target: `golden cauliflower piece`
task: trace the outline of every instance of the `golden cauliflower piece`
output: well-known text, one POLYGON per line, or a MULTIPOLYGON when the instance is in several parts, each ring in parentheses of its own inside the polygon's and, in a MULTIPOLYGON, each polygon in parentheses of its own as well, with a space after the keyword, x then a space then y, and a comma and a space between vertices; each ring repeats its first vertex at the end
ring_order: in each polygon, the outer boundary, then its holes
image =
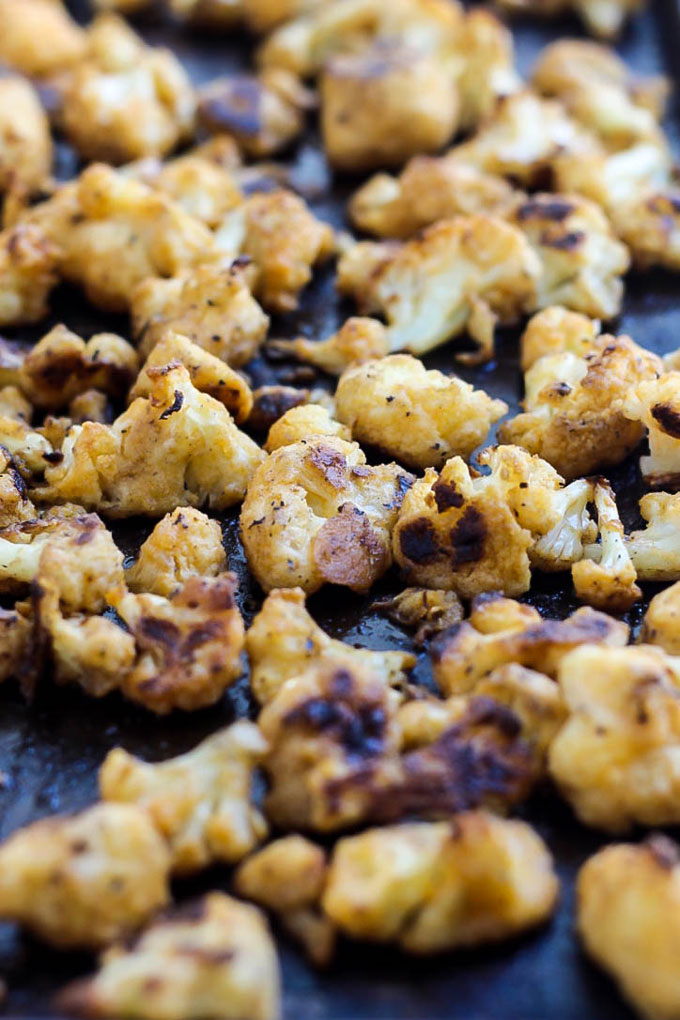
POLYGON ((549 851, 537 833, 523 821, 501 819, 483 812, 467 812, 447 821, 427 824, 413 823, 374 829, 340 840, 332 856, 322 902, 324 911, 343 933, 363 940, 396 942, 409 953, 424 954, 501 940, 547 920, 556 905, 558 882, 549 851))
POLYGON ((256 471, 249 483, 240 518, 241 536, 250 569, 265 592, 281 587, 299 587, 312 594, 325 583, 344 585, 357 592, 366 592, 392 563, 391 534, 405 493, 413 479, 394 464, 368 466, 361 447, 333 436, 313 437, 275 450, 256 471))
POLYGON ((134 932, 169 901, 168 877, 171 855, 148 814, 132 804, 99 804, 77 815, 45 818, 17 831, 0 845, 0 918, 18 922, 58 948, 97 948, 134 932))
POLYGON ((348 368, 340 378, 335 396, 338 419, 349 426, 356 441, 378 447, 386 454, 413 468, 440 467, 454 454, 468 459, 474 449, 484 441, 492 424, 507 412, 509 406, 500 400, 494 400, 483 390, 476 390, 468 383, 435 370, 427 370, 419 359, 403 353, 348 368))
POLYGON ((312 278, 312 270, 315 265, 328 259, 334 250, 334 235, 331 227, 317 219, 301 198, 283 188, 273 191, 253 194, 224 219, 216 234, 218 246, 229 256, 247 257, 252 261, 254 272, 253 292, 266 308, 279 312, 293 311, 298 307, 299 294, 312 278))
POLYGON ((321 341, 312 341, 302 336, 292 340, 275 340, 270 343, 269 347, 300 359, 313 365, 332 375, 340 375, 350 366, 386 356, 389 352, 389 343, 384 325, 377 320, 367 317, 350 317, 336 333, 321 341))
POLYGON ((677 957, 680 950, 680 932, 677 921, 680 904, 680 869, 677 843, 658 833, 639 844, 616 844, 606 847, 587 860, 579 872, 577 883, 577 922, 579 935, 589 955, 615 979, 625 996, 640 1015, 658 1020, 674 1020, 680 1012, 680 986, 677 973, 677 957))
MULTIPOLYGON (((229 148, 223 153, 210 151, 208 142, 180 156, 166 162, 149 156, 124 168, 126 173, 164 193, 168 196, 189 214, 212 228, 218 227, 223 217, 243 201, 243 194, 235 176, 229 148)), ((221 137, 214 141, 220 144, 225 140, 221 137)))
POLYGON ((561 353, 545 355, 534 362, 525 375, 525 412, 503 423, 499 429, 499 436, 503 442, 517 444, 542 457, 568 479, 588 474, 622 462, 644 436, 644 425, 633 419, 632 408, 635 393, 642 387, 658 386, 656 380, 663 370, 662 363, 656 355, 638 346, 627 336, 603 335, 589 342, 590 351, 580 355, 568 349, 561 353))
POLYGON ((11 76, 0 78, 0 193, 14 188, 31 192, 39 188, 50 175, 52 161, 52 144, 48 120, 37 93, 27 79, 11 76))
POLYGON ((141 352, 148 355, 155 345, 171 330, 187 337, 195 344, 232 366, 238 367, 254 357, 267 334, 269 319, 252 296, 247 282, 249 267, 237 261, 230 266, 203 265, 169 279, 149 278, 142 281, 134 288, 131 298, 132 332, 139 339, 141 352))
POLYGON ((4 0, 0 6, 0 61, 30 77, 43 77, 73 65, 84 56, 86 49, 86 33, 71 18, 62 0, 4 0))
POLYGON ((44 433, 48 431, 44 427, 40 432, 29 425, 13 411, 9 414, 0 414, 0 445, 13 462, 14 466, 26 481, 31 482, 41 476, 47 464, 54 459, 55 452, 50 441, 44 433))
POLYGON ((271 68, 257 76, 244 74, 218 78, 203 86, 199 93, 198 115, 201 123, 210 132, 224 132, 232 136, 246 155, 255 159, 267 157, 284 149, 301 134, 305 123, 305 113, 313 103, 313 96, 295 75, 283 69, 271 68))
POLYGON ((680 583, 676 583, 664 589, 652 598, 644 618, 643 624, 640 636, 641 641, 660 646, 670 655, 676 656, 680 655, 680 629, 677 624, 680 617, 680 583))
POLYGON ((635 568, 639 581, 680 581, 680 552, 677 547, 677 537, 680 524, 680 494, 659 493, 647 493, 639 502, 640 514, 647 523, 645 528, 631 533, 626 540, 627 550, 635 568))
POLYGON ((469 618, 438 637, 432 645, 433 672, 438 685, 445 694, 456 695, 478 691, 481 682, 500 667, 514 663, 555 678, 563 658, 575 648, 587 644, 621 647, 628 642, 629 631, 625 624, 591 608, 581 607, 565 620, 543 619, 535 608, 495 595, 479 597, 473 601, 469 618))
POLYGON ((0 529, 36 518, 37 513, 33 504, 29 497, 24 479, 15 466, 11 456, 4 448, 0 448, 0 529))
POLYGON ((644 0, 500 0, 502 7, 513 12, 537 14, 546 17, 560 16, 565 10, 574 10, 580 17, 589 33, 608 40, 616 37, 631 14, 639 10, 644 4, 644 0))
POLYGON ((593 499, 597 509, 600 545, 586 549, 586 558, 572 565, 572 578, 577 596, 582 600, 599 609, 616 612, 624 612, 642 597, 642 592, 636 583, 637 574, 626 547, 624 529, 620 519, 613 491, 605 479, 599 479, 595 485, 593 499))
POLYGON ((325 4, 327 0, 239 0, 247 26, 253 32, 264 35, 280 25, 325 4))
POLYGON ((441 219, 484 212, 501 214, 509 205, 514 194, 513 187, 501 177, 485 172, 458 159, 455 150, 443 156, 416 156, 409 161, 399 176, 395 178, 385 173, 376 174, 358 189, 350 199, 349 214, 352 222, 358 229, 381 237, 406 239, 421 229, 441 219))
POLYGON ((39 227, 28 224, 19 224, 0 232, 0 327, 18 326, 37 322, 47 314, 49 295, 58 282, 57 270, 59 250, 39 227))
POLYGON ((152 924, 128 947, 114 947, 102 956, 100 968, 96 975, 66 987, 58 998, 58 1007, 68 1013, 89 1017, 116 1020, 243 1020, 279 1020, 280 981, 276 948, 260 910, 215 891, 187 908, 181 908, 152 924))
POLYGON ((40 490, 42 498, 52 502, 78 502, 87 507, 101 509, 115 518, 137 514, 159 516, 184 505, 225 509, 243 498, 248 482, 264 455, 253 441, 237 428, 223 404, 193 386, 186 368, 174 362, 164 368, 147 370, 153 386, 148 398, 139 397, 109 426, 91 421, 69 429, 62 449, 60 462, 45 468, 45 488, 40 490))
POLYGON ((171 364, 179 363, 188 370, 192 385, 201 392, 207 394, 224 405, 239 425, 247 419, 253 407, 253 395, 245 378, 219 358, 179 333, 167 330, 151 350, 129 394, 130 402, 139 397, 147 397, 153 392, 154 384, 153 373, 171 364))
POLYGON ((331 638, 317 625, 306 609, 304 592, 299 588, 276 589, 268 595, 246 634, 246 648, 250 665, 250 686, 257 700, 262 704, 270 702, 287 682, 321 661, 327 662, 333 660, 363 666, 389 686, 403 686, 406 674, 415 664, 415 657, 409 653, 398 651, 377 651, 353 646, 331 638))
POLYGON ((239 860, 265 837, 267 829, 265 820, 251 802, 252 773, 266 750, 266 745, 257 727, 246 720, 242 720, 204 740, 193 750, 176 758, 154 764, 141 761, 119 747, 108 754, 99 772, 99 786, 102 799, 107 802, 135 804, 147 811, 170 846, 173 873, 186 873, 201 869, 216 861, 233 863, 239 860))
POLYGON ((31 606, 27 603, 17 603, 12 610, 0 609, 0 683, 8 679, 15 678, 19 679, 23 693, 30 693, 35 681, 35 638, 31 606))
POLYGON ((570 715, 550 747, 549 770, 560 790, 583 823, 612 832, 623 832, 634 824, 653 825, 675 824, 680 817, 676 760, 680 738, 680 663, 653 645, 617 648, 587 646, 577 649, 562 660, 557 677, 570 715))
POLYGON ((649 454, 640 458, 640 469, 646 485, 656 488, 680 489, 680 371, 660 372, 655 377, 640 380, 638 384, 627 393, 624 408, 625 415, 648 430, 649 454))
POLYGON ((520 343, 521 369, 526 373, 540 357, 568 352, 585 357, 597 348, 596 339, 600 332, 600 323, 582 314, 567 309, 561 306, 549 306, 531 317, 521 337, 520 343))
POLYGON ((274 423, 269 431, 264 447, 267 452, 271 453, 280 447, 288 445, 316 436, 333 436, 349 442, 352 437, 350 428, 333 419, 326 408, 317 404, 310 403, 297 406, 288 410, 274 423))
POLYGON ((339 260, 337 285, 341 293, 355 298, 363 313, 384 315, 388 321, 387 336, 390 351, 406 350, 421 355, 466 330, 486 350, 492 349, 493 328, 497 320, 509 324, 535 303, 541 263, 521 231, 495 216, 476 214, 437 222, 411 241, 400 244, 392 243, 358 242, 349 248, 339 260))
POLYGON ((164 156, 189 137, 193 129, 195 102, 192 86, 181 64, 170 51, 148 47, 126 23, 113 14, 101 14, 88 29, 88 48, 86 57, 67 73, 64 88, 61 121, 67 137, 84 159, 119 164, 146 156, 164 156))
POLYGON ((171 597, 192 577, 215 577, 227 569, 227 559, 222 542, 222 533, 220 524, 192 507, 180 507, 164 517, 154 528, 151 534, 142 544, 136 562, 126 570, 126 583, 133 592, 147 592, 165 597, 171 597))
POLYGON ((456 593, 451 591, 411 587, 403 590, 397 595, 391 598, 377 600, 371 607, 387 615, 389 619, 403 627, 416 630, 412 641, 418 646, 424 644, 427 639, 461 621, 464 615, 462 603, 456 593))

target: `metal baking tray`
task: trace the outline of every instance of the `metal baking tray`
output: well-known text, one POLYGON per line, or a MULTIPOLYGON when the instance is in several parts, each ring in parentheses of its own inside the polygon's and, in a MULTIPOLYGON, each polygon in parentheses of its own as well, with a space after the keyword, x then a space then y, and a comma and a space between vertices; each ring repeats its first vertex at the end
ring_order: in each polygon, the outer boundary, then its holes
MULTIPOLYGON (((573 933, 573 881, 579 865, 605 841, 576 822, 567 807, 548 789, 537 792, 521 812, 539 831, 555 855, 563 887, 558 911, 549 925, 529 935, 492 948, 416 961, 390 949, 343 945, 334 964, 324 973, 312 970, 295 947, 279 937, 283 968, 285 1020, 546 1020, 619 1020, 632 1016, 612 984, 582 954, 573 933)), ((34 703, 27 707, 12 682, 0 689, 0 839, 34 819, 56 812, 77 810, 96 799, 96 770, 109 749, 119 744, 149 760, 160 760, 187 750, 214 730, 253 710, 245 677, 212 709, 160 719, 113 696, 97 701, 75 690, 41 683, 34 703)), ((52 952, 10 926, 0 924, 0 971, 10 988, 3 1015, 19 1017, 52 1017, 51 996, 69 979, 93 969, 90 956, 52 952)), ((679 278, 657 272, 629 277, 623 315, 613 326, 660 354, 680 345, 679 278)), ((375 596, 400 590, 399 577, 391 573, 366 599, 332 588, 309 600, 310 611, 329 633, 352 644, 378 648, 411 648, 408 635, 369 608, 375 596)), ((680 85, 680 19, 674 0, 651 0, 650 7, 629 26, 618 48, 631 67, 642 73, 664 73, 680 85)), ((177 29, 150 15, 138 23, 147 40, 173 47, 197 82, 247 66, 252 44, 245 36, 217 38, 177 29)), ((320 217, 344 228, 344 201, 358 181, 331 176, 312 127, 287 158, 293 180, 320 217)), ((505 331, 498 337, 496 361, 480 369, 459 369, 452 356, 459 342, 449 344, 425 359, 427 366, 456 372, 517 408, 521 393, 517 331, 505 331)), ((304 298, 302 311, 273 320, 272 335, 323 337, 332 332, 353 311, 334 294, 332 268, 318 273, 304 298)), ((74 291, 64 288, 55 297, 51 321, 9 337, 31 343, 58 320, 86 335, 106 327, 127 335, 128 321, 95 314, 74 291)), ((582 34, 574 19, 543 23, 524 21, 514 25, 519 69, 527 72, 538 49, 557 36, 582 34)), ((576 608, 568 575, 538 576, 526 599, 548 616, 563 617, 576 608)), ((261 593, 249 579, 237 533, 237 512, 224 517, 224 535, 231 566, 240 576, 240 605, 248 623, 261 602, 261 593)), ((642 492, 635 457, 611 474, 628 527, 637 523, 637 501, 642 492)), ((299 379, 293 364, 259 359, 248 367, 254 384, 299 379)), ((113 532, 124 553, 133 555, 154 522, 134 520, 114 523, 113 532)), ((208 888, 229 888, 229 871, 219 869, 174 887, 179 900, 208 888)), ((671 102, 666 126, 675 145, 680 135, 680 106, 677 98, 671 102)), ((66 177, 77 169, 72 152, 60 145, 57 172, 66 177)), ((416 682, 431 683, 427 654, 421 651, 414 676, 416 682)), ((628 617, 636 628, 655 589, 647 585, 644 599, 628 617)), ((78 17, 85 16, 85 2, 70 3, 78 17)))

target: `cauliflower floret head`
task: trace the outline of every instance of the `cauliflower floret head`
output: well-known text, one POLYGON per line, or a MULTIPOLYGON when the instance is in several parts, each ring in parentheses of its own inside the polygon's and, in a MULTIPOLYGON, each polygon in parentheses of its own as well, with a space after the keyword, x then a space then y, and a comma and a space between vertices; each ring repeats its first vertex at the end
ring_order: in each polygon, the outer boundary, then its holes
POLYGON ((180 507, 164 517, 154 528, 151 534, 142 544, 136 562, 126 570, 126 582, 132 591, 144 591, 166 597, 174 595, 190 577, 215 577, 226 569, 227 560, 222 541, 222 533, 219 523, 192 507, 180 507))
POLYGON ((641 380, 637 386, 627 393, 623 411, 630 419, 648 428, 649 455, 640 458, 640 467, 645 483, 650 487, 673 489, 680 488, 680 371, 659 372, 656 377, 641 380))
POLYGON ((577 596, 582 600, 600 609, 618 612, 626 611, 643 595, 636 583, 637 574, 626 546, 623 526, 620 520, 613 491, 605 479, 599 479, 595 485, 593 499, 597 509, 600 545, 586 549, 587 557, 572 566, 572 577, 577 596))
POLYGON ((0 327, 17 326, 38 322, 47 314, 49 296, 58 281, 57 267, 59 251, 57 247, 39 227, 31 224, 18 224, 0 232, 0 327))
POLYGON ((316 436, 333 436, 349 442, 352 437, 350 427, 333 419, 326 408, 318 404, 309 403, 296 406, 288 410, 276 420, 269 431, 264 448, 269 453, 281 447, 316 436))
POLYGON ((350 317, 336 333, 322 341, 311 341, 303 337, 292 340, 274 340, 268 345, 273 349, 292 355, 319 368, 332 375, 340 375, 350 366, 386 356, 389 352, 389 343, 384 325, 376 319, 365 317, 350 317))
POLYGON ((680 549, 678 545, 678 536, 680 532, 680 494, 660 493, 647 493, 639 502, 641 516, 647 523, 645 528, 631 533, 627 538, 626 543, 628 553, 637 572, 638 579, 642 581, 675 581, 680 579, 680 549))
POLYGON ((595 341, 600 332, 600 322, 560 306, 548 306, 531 317, 520 339, 521 367, 523 372, 527 372, 540 357, 568 352, 581 356, 589 355, 596 346, 595 341))
POLYGON ((37 93, 28 80, 13 76, 0 78, 0 193, 16 187, 29 193, 42 185, 50 175, 52 159, 52 144, 48 120, 37 93))
POLYGON ((0 61, 30 77, 44 77, 73 65, 85 55, 87 45, 85 32, 70 16, 61 0, 4 0, 0 7, 0 61))
POLYGON ((680 583, 676 583, 666 588, 653 597, 644 618, 640 637, 641 641, 660 646, 669 654, 675 656, 680 655, 680 628, 678 624, 680 620, 680 583))

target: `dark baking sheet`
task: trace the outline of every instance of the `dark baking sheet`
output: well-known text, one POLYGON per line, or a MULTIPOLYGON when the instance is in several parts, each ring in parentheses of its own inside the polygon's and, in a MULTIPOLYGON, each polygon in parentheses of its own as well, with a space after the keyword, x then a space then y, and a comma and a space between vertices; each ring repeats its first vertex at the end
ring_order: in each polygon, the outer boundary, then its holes
MULTIPOLYGON (((555 854, 563 886, 560 907, 551 923, 532 935, 481 951, 417 960, 370 947, 343 946, 335 963, 325 974, 312 971, 295 948, 281 938, 285 1020, 325 1020, 389 1018, 408 1020, 616 1020, 632 1016, 609 981, 584 958, 573 935, 573 880, 580 863, 604 841, 575 822, 569 810, 547 789, 536 794, 522 812, 540 831, 555 854)), ((6 777, 0 788, 0 838, 37 817, 84 807, 96 797, 96 770, 107 751, 117 744, 154 761, 188 750, 204 736, 252 709, 245 678, 213 709, 158 719, 113 695, 97 702, 73 689, 57 689, 43 682, 34 705, 26 707, 12 683, 0 687, 0 770, 6 777)), ((67 980, 92 968, 90 957, 53 952, 20 935, 14 927, 0 924, 0 972, 10 987, 4 1015, 52 1017, 50 1002, 53 992, 67 980)), ((680 346, 680 302, 677 277, 658 273, 629 278, 623 316, 615 326, 660 354, 680 346)), ((368 648, 410 648, 408 635, 368 609, 374 595, 399 590, 398 577, 389 575, 368 600, 332 588, 310 600, 310 611, 333 636, 368 648)), ((674 0, 658 0, 629 27, 618 49, 631 66, 641 72, 663 72, 680 81, 679 22, 674 0)), ((238 35, 223 40, 182 31, 149 16, 139 24, 147 39, 172 46, 198 82, 247 65, 252 43, 238 35)), ((322 218, 344 227, 343 202, 356 181, 331 178, 311 130, 286 161, 293 169, 293 179, 322 218)), ((325 337, 352 312, 334 294, 331 270, 320 273, 305 296, 303 312, 273 321, 272 335, 325 337)), ((516 330, 499 336, 497 360, 492 365, 460 374, 516 407, 521 394, 516 330)), ((52 318, 88 335, 96 329, 111 328, 127 335, 127 321, 94 314, 73 291, 63 289, 56 297, 52 318)), ((581 33, 577 22, 567 19, 549 24, 522 23, 514 25, 519 65, 526 72, 538 48, 559 35, 581 33)), ((548 615, 564 616, 575 608, 567 576, 537 577, 528 600, 548 615)), ((262 597, 248 580, 233 513, 224 519, 224 533, 231 564, 241 577, 240 605, 250 621, 262 597)), ((635 458, 612 474, 628 525, 636 523, 640 486, 635 458)), ((254 383, 295 380, 295 365, 260 359, 249 368, 254 383)), ((153 523, 132 521, 113 525, 115 537, 126 553, 133 554, 153 523)), ((228 871, 221 869, 175 888, 179 899, 206 888, 229 887, 228 871)), ((459 370, 451 355, 458 345, 452 343, 425 359, 429 367, 459 370)), ((76 166, 72 153, 62 145, 58 158, 59 173, 67 177, 76 166)), ((680 130, 680 106, 673 100, 667 126, 675 144, 680 130)), ((427 655, 420 653, 414 679, 430 683, 427 655)), ((46 331, 42 327, 12 337, 32 341, 46 331)), ((636 627, 647 602, 634 609, 629 620, 636 627)), ((74 2, 70 6, 81 16, 86 4, 74 2)))

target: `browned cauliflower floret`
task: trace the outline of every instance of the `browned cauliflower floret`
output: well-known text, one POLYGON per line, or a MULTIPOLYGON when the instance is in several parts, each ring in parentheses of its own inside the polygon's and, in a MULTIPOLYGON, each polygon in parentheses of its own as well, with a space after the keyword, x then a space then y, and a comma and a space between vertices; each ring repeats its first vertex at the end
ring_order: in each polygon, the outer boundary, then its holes
POLYGON ((15 326, 37 322, 47 314, 49 295, 58 282, 57 266, 59 250, 39 227, 28 224, 19 224, 0 232, 0 327, 15 326))
POLYGON ((188 337, 191 341, 232 366, 238 367, 254 357, 267 334, 269 320, 250 292, 247 281, 249 268, 237 262, 230 266, 204 265, 169 279, 151 278, 141 281, 131 294, 132 331, 139 339, 142 352, 148 354, 169 329, 188 337))
POLYGON ((195 105, 193 89, 181 64, 170 51, 147 47, 125 22, 112 14, 102 14, 92 23, 87 36, 88 46, 86 58, 66 74, 61 119, 67 137, 85 159, 122 163, 145 156, 163 156, 189 137, 193 128, 195 105))
POLYGON ((680 628, 678 624, 680 620, 680 583, 675 583, 657 594, 652 599, 645 615, 640 637, 643 642, 661 646, 669 655, 680 656, 680 628))
POLYGON ((680 949, 680 929, 678 925, 680 906, 680 857, 677 844, 658 833, 639 845, 619 844, 608 846, 586 861, 579 873, 577 883, 577 922, 579 935, 589 955, 612 976, 640 1015, 657 1020, 674 1020, 680 1013, 680 983, 678 979, 677 960, 680 949))
POLYGON ((170 855, 164 840, 147 813, 134 805, 100 804, 74 816, 59 816, 43 819, 15 832, 0 847, 0 918, 20 923, 57 947, 99 947, 135 931, 169 901, 168 878, 170 855))
POLYGON ((653 645, 619 648, 587 646, 574 650, 561 661, 557 677, 570 715, 550 747, 549 772, 581 821, 587 824, 613 832, 625 831, 634 824, 655 825, 676 824, 680 818, 679 776, 676 763, 680 744, 680 662, 653 645))
POLYGON ((262 72, 259 76, 243 74, 215 79, 202 88, 199 94, 198 116, 204 127, 213 132, 225 132, 234 137, 245 154, 255 159, 265 157, 284 149, 302 132, 305 121, 305 112, 313 103, 313 95, 305 88, 297 77, 284 69, 272 68, 262 72))
POLYGON ((225 509, 243 498, 249 480, 264 456, 257 445, 237 428, 225 407, 212 397, 197 390, 191 382, 187 369, 176 362, 161 369, 151 369, 152 389, 149 398, 137 398, 111 426, 88 422, 70 429, 64 442, 59 463, 47 467, 42 496, 50 502, 78 502, 87 507, 102 509, 112 517, 137 515, 159 516, 183 505, 208 505, 215 509, 225 509))
POLYGON ((88 389, 72 398, 68 407, 68 423, 81 424, 88 420, 108 423, 112 417, 109 413, 109 402, 107 396, 104 392, 94 389, 88 389))
POLYGON ((580 355, 570 350, 538 358, 525 374, 525 412, 503 423, 499 429, 499 436, 503 442, 518 444, 545 459, 568 479, 588 474, 619 463, 634 449, 644 435, 644 426, 631 416, 632 396, 638 386, 657 386, 655 380, 663 372, 662 363, 656 355, 638 346, 629 337, 602 335, 592 341, 590 351, 580 355))
POLYGON ((410 160, 397 179, 385 173, 378 173, 357 190, 350 201, 349 212, 352 222, 358 229, 383 237, 404 239, 440 219, 483 212, 502 212, 508 206, 515 191, 501 176, 487 173, 458 159, 455 150, 441 157, 417 156, 410 160))
POLYGON ((349 442, 353 436, 348 426, 333 419, 326 408, 320 405, 311 403, 297 406, 288 410, 272 425, 263 448, 270 453, 281 447, 316 436, 333 436, 349 442))
POLYGON ((534 13, 542 16, 553 17, 561 14, 566 10, 574 10, 580 16, 589 32, 594 35, 606 39, 612 39, 618 35, 629 16, 640 9, 646 0, 500 0, 501 5, 508 10, 523 13, 534 13))
POLYGON ((334 246, 334 236, 332 228, 315 217, 301 198, 284 189, 253 194, 225 218, 216 235, 218 246, 230 256, 246 256, 251 259, 255 270, 253 291, 266 307, 278 312, 287 312, 297 308, 300 291, 311 281, 313 267, 331 256, 334 246))
POLYGON ((12 411, 12 413, 0 415, 0 445, 5 453, 11 457, 14 466, 26 481, 33 481, 41 476, 46 466, 54 456, 54 451, 45 426, 39 432, 12 411))
POLYGON ((322 903, 325 912, 343 933, 359 939, 396 942, 407 952, 422 954, 501 940, 548 919, 555 906, 559 888, 550 853, 538 834, 523 821, 502 819, 483 812, 467 812, 445 822, 425 824, 413 823, 371 830, 340 840, 332 856, 322 903))
POLYGON ((378 447, 386 454, 413 468, 441 467, 453 454, 468 458, 476 447, 484 441, 491 427, 509 408, 503 401, 492 399, 484 390, 478 389, 458 378, 447 376, 436 370, 427 370, 421 361, 407 354, 391 356, 347 369, 340 378, 335 396, 338 419, 349 426, 356 441, 378 447))
POLYGON ((263 705, 273 699, 285 683, 319 662, 334 660, 362 666, 384 681, 385 686, 398 686, 404 682, 405 675, 415 664, 415 657, 409 653, 398 651, 377 651, 353 646, 331 638, 318 626, 306 610, 304 592, 298 588, 273 590, 264 601, 261 611, 254 619, 246 635, 246 649, 250 664, 250 686, 257 700, 263 705))
POLYGON ((403 497, 413 478, 393 464, 369 466, 360 446, 332 436, 323 436, 301 441, 275 450, 257 470, 249 483, 240 518, 241 536, 250 568, 264 590, 298 586, 308 593, 316 591, 325 583, 339 584, 364 593, 388 568, 392 562, 391 535, 403 497))
POLYGON ((215 891, 198 902, 156 921, 128 946, 114 947, 102 956, 100 969, 93 978, 77 981, 64 989, 58 999, 59 1008, 70 1014, 115 1020, 244 1020, 279 1020, 280 979, 276 949, 265 920, 259 910, 215 891))
POLYGON ((244 719, 210 737, 191 751, 179 757, 155 764, 140 761, 119 747, 108 753, 99 773, 99 788, 104 801, 136 804, 150 814, 157 827, 170 844, 173 873, 185 873, 201 869, 216 861, 231 863, 239 860, 264 838, 267 830, 266 822, 251 802, 252 773, 267 747, 256 726, 244 719))
POLYGON ((45 76, 71 66, 84 56, 86 49, 86 34, 71 18, 62 0, 4 0, 0 5, 0 61, 30 76, 45 76))
POLYGON ((636 582, 637 574, 626 547, 624 529, 620 519, 613 491, 605 479, 599 479, 595 485, 593 500, 597 509, 600 544, 586 550, 587 557, 572 566, 572 577, 577 596, 582 600, 600 609, 617 612, 624 612, 643 596, 636 582))
POLYGON ((389 353, 389 342, 384 325, 377 320, 367 317, 350 317, 336 333, 321 341, 314 341, 301 337, 291 340, 275 340, 270 343, 270 347, 294 356, 317 367, 330 374, 339 375, 351 366, 377 358, 383 357, 389 353))
POLYGON ((224 405, 238 425, 247 419, 253 407, 253 395, 244 377, 226 364, 222 359, 179 333, 167 330, 151 350, 129 394, 130 401, 140 397, 146 397, 154 391, 153 373, 172 363, 180 363, 188 370, 192 385, 201 392, 207 394, 224 405))
POLYGON ((37 516, 35 508, 29 497, 25 482, 21 474, 16 468, 10 455, 4 448, 0 447, 0 529, 16 524, 33 519, 37 516))
POLYGON ((391 243, 357 242, 344 253, 338 264, 338 286, 341 292, 356 299, 363 312, 384 314, 388 322, 387 335, 390 351, 407 350, 415 354, 423 354, 466 330, 487 351, 492 350, 493 327, 497 319, 507 324, 534 305, 542 265, 521 231, 497 217, 479 214, 437 222, 411 241, 400 244, 391 243))
POLYGON ((640 501, 640 514, 647 523, 645 528, 631 533, 626 540, 627 550, 637 572, 638 579, 642 581, 680 581, 680 550, 677 542, 680 526, 680 494, 659 493, 647 493, 640 501))
POLYGON ((596 339, 600 332, 600 325, 598 321, 560 306, 548 306, 530 319, 522 335, 520 343, 521 367, 523 372, 527 372, 539 358, 548 355, 560 354, 567 352, 582 356, 589 354, 597 348, 596 339))
POLYGON ((263 435, 267 434, 274 424, 282 418, 288 410, 307 404, 311 395, 309 390, 285 385, 274 384, 259 386, 253 393, 253 407, 249 416, 247 424, 250 430, 263 435))
POLYGON ((227 568, 227 560, 222 541, 222 531, 218 523, 192 507, 180 507, 167 515, 156 525, 151 534, 141 546, 136 562, 126 570, 126 582, 132 591, 147 592, 166 597, 174 595, 190 577, 215 577, 227 568))
MULTIPOLYGON (((212 228, 218 227, 224 216, 243 201, 243 194, 234 175, 228 148, 225 154, 215 153, 213 159, 207 143, 181 156, 164 163, 155 158, 146 158, 125 167, 125 172, 163 192, 190 214, 212 228), (229 161, 225 166, 221 154, 229 161)), ((214 141, 223 141, 223 135, 214 141)))
POLYGON ((375 601, 372 607, 383 613, 400 626, 415 630, 414 644, 421 645, 431 636, 460 622, 464 615, 462 603, 456 593, 451 591, 411 587, 405 589, 396 596, 375 601))
POLYGON ((441 690, 448 695, 476 692, 481 681, 499 667, 512 662, 555 678, 563 657, 582 644, 600 644, 613 647, 623 646, 627 643, 629 631, 625 624, 584 606, 565 620, 543 619, 535 608, 496 596, 478 598, 473 602, 469 619, 438 636, 432 650, 434 676, 441 690))
POLYGON ((655 377, 640 380, 637 386, 627 391, 623 412, 641 428, 646 427, 648 431, 649 455, 640 457, 640 467, 644 481, 650 487, 675 490, 680 488, 680 371, 671 371, 663 374, 659 371, 655 377))
POLYGON ((14 187, 30 192, 40 187, 50 174, 52 159, 52 145, 48 121, 37 93, 28 81, 22 78, 12 76, 0 78, 0 193, 14 187))

